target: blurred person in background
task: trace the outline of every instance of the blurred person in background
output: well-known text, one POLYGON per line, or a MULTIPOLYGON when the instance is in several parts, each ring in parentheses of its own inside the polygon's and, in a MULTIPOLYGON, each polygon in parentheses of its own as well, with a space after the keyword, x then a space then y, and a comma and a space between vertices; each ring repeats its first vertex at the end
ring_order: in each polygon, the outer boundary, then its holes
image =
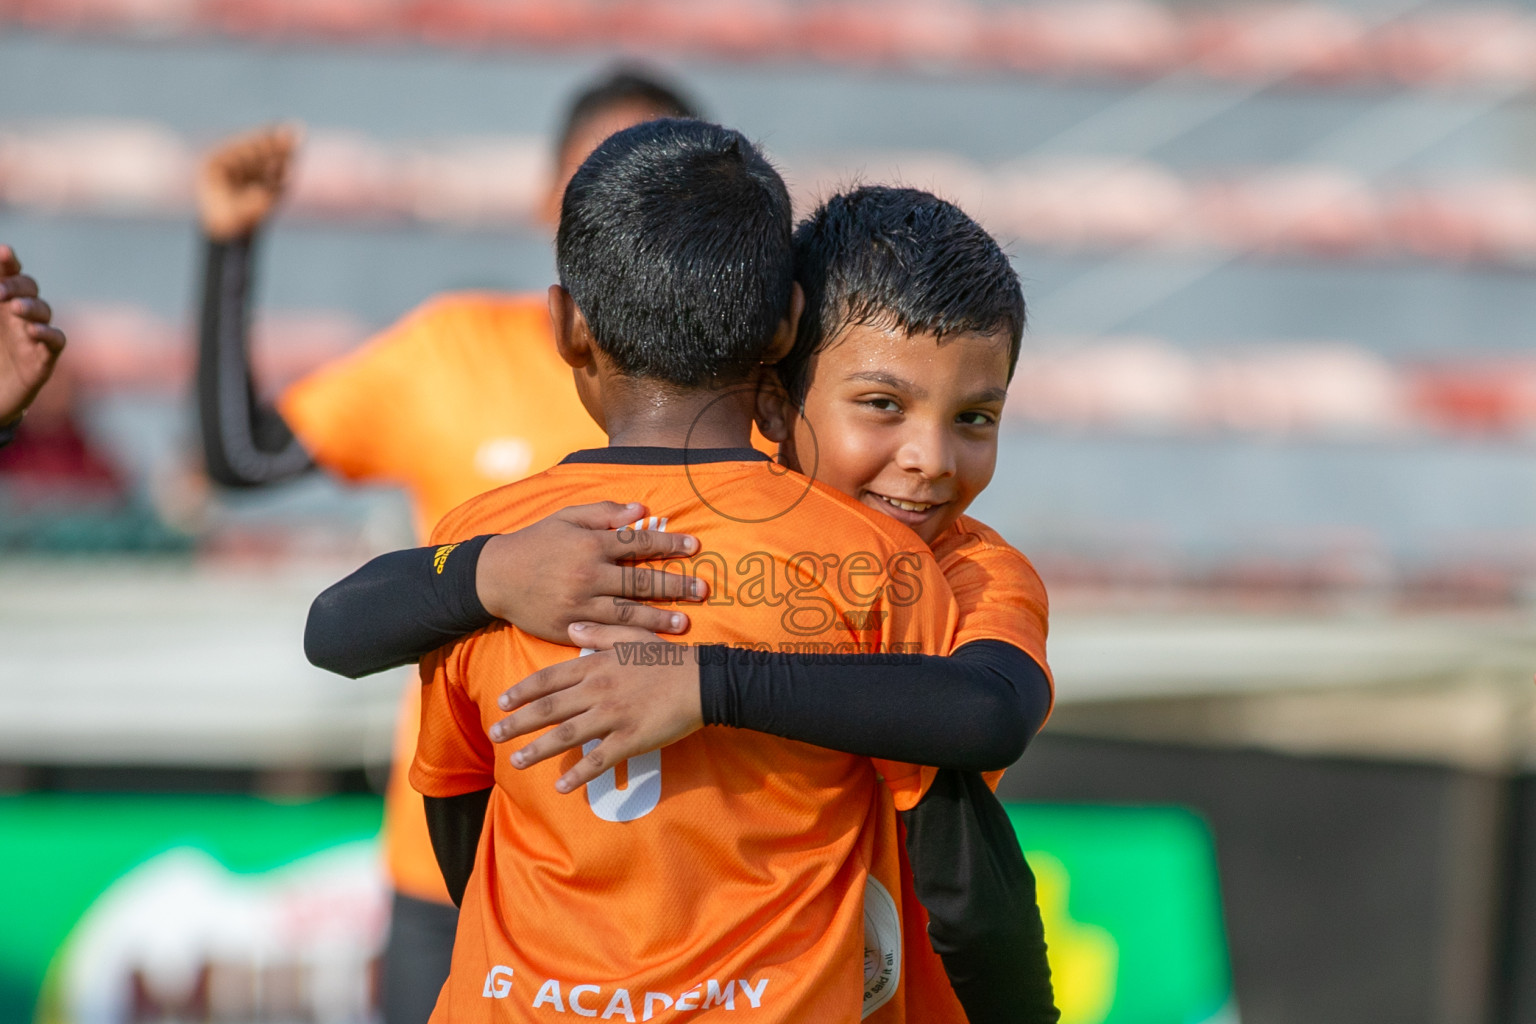
MULTIPOLYGON (((571 451, 604 445, 604 434, 585 412, 555 347, 544 294, 461 293, 435 297, 359 349, 290 386, 272 405, 261 401, 253 380, 247 335, 255 237, 279 201, 298 140, 295 129, 279 126, 250 133, 222 143, 207 156, 198 183, 199 214, 208 247, 198 352, 197 393, 207 471, 216 483, 233 489, 272 485, 320 467, 348 481, 400 484, 409 496, 418 533, 424 540, 444 513, 477 494, 546 469, 571 451)), ((430 843, 422 800, 406 780, 419 729, 419 685, 413 675, 406 687, 387 792, 383 841, 393 898, 391 924, 383 962, 382 999, 385 1024, 420 1024, 428 1019, 448 972, 457 918, 430 843)), ((675 89, 649 73, 621 68, 584 89, 572 103, 560 134, 543 220, 553 230, 566 183, 588 154, 614 131, 660 117, 698 117, 695 106, 675 89)), ((609 530, 625 523, 604 519, 588 528, 609 530)))
POLYGON ((62 331, 51 325, 52 310, 39 294, 37 281, 21 273, 22 265, 10 246, 0 245, 0 315, 0 447, 15 439, 20 421, 53 372, 67 339, 62 331))

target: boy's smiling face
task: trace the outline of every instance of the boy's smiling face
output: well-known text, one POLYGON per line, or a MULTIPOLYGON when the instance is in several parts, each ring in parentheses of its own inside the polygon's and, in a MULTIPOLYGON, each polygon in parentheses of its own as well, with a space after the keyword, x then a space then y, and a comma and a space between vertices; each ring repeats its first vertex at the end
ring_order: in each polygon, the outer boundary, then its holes
POLYGON ((847 327, 811 359, 808 376, 810 381, 801 409, 790 417, 790 435, 784 447, 786 462, 910 527, 930 545, 953 523, 988 484, 995 468, 998 432, 1009 375, 1009 342, 1004 335, 963 334, 938 341, 932 333, 911 334, 878 326, 856 325, 847 327))

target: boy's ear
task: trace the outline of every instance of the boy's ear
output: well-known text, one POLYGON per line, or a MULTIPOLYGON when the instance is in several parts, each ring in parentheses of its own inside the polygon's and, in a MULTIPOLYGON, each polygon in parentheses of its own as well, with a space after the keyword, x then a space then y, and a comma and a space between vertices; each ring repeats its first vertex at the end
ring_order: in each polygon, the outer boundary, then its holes
POLYGON ((777 372, 765 366, 760 372, 758 387, 755 398, 754 419, 760 432, 767 440, 781 444, 789 438, 791 420, 794 410, 788 394, 781 382, 777 372))
POLYGON ((772 344, 762 360, 767 364, 775 364, 784 358, 792 349, 797 335, 798 325, 805 308, 805 299, 803 290, 798 282, 793 282, 790 306, 787 317, 779 322, 772 344))
POLYGON ((548 308, 557 350, 563 361, 575 369, 583 368, 592 362, 594 346, 588 325, 569 292, 563 286, 556 284, 548 288, 548 308))

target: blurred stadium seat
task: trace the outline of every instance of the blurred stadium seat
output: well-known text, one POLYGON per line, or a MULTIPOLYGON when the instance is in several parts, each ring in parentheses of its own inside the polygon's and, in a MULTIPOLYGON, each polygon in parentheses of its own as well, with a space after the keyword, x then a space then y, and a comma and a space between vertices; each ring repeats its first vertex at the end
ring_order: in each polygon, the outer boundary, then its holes
POLYGON ((456 46, 587 46, 619 43, 649 50, 764 59, 805 56, 836 63, 910 65, 938 64, 1046 75, 1146 79, 1183 69, 1232 81, 1290 80, 1310 88, 1360 83, 1529 87, 1536 76, 1536 17, 1501 6, 1409 8, 1396 17, 1342 3, 1289 2, 1212 6, 1173 6, 1145 0, 988 4, 975 0, 883 4, 866 0, 689 0, 578 0, 557 4, 515 0, 5 0, 0 18, 26 27, 89 33, 116 32, 152 37, 216 32, 255 38, 360 43, 419 39, 456 46))

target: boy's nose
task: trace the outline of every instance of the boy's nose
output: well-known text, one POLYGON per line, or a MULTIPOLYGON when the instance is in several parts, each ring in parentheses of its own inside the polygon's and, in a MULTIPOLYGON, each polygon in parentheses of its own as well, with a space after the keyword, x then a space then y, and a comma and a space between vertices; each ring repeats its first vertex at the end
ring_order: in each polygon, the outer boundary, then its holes
POLYGON ((897 455, 897 465, 904 470, 915 471, 928 478, 937 478, 954 474, 955 462, 953 447, 950 443, 947 431, 934 427, 914 431, 904 439, 897 455))

